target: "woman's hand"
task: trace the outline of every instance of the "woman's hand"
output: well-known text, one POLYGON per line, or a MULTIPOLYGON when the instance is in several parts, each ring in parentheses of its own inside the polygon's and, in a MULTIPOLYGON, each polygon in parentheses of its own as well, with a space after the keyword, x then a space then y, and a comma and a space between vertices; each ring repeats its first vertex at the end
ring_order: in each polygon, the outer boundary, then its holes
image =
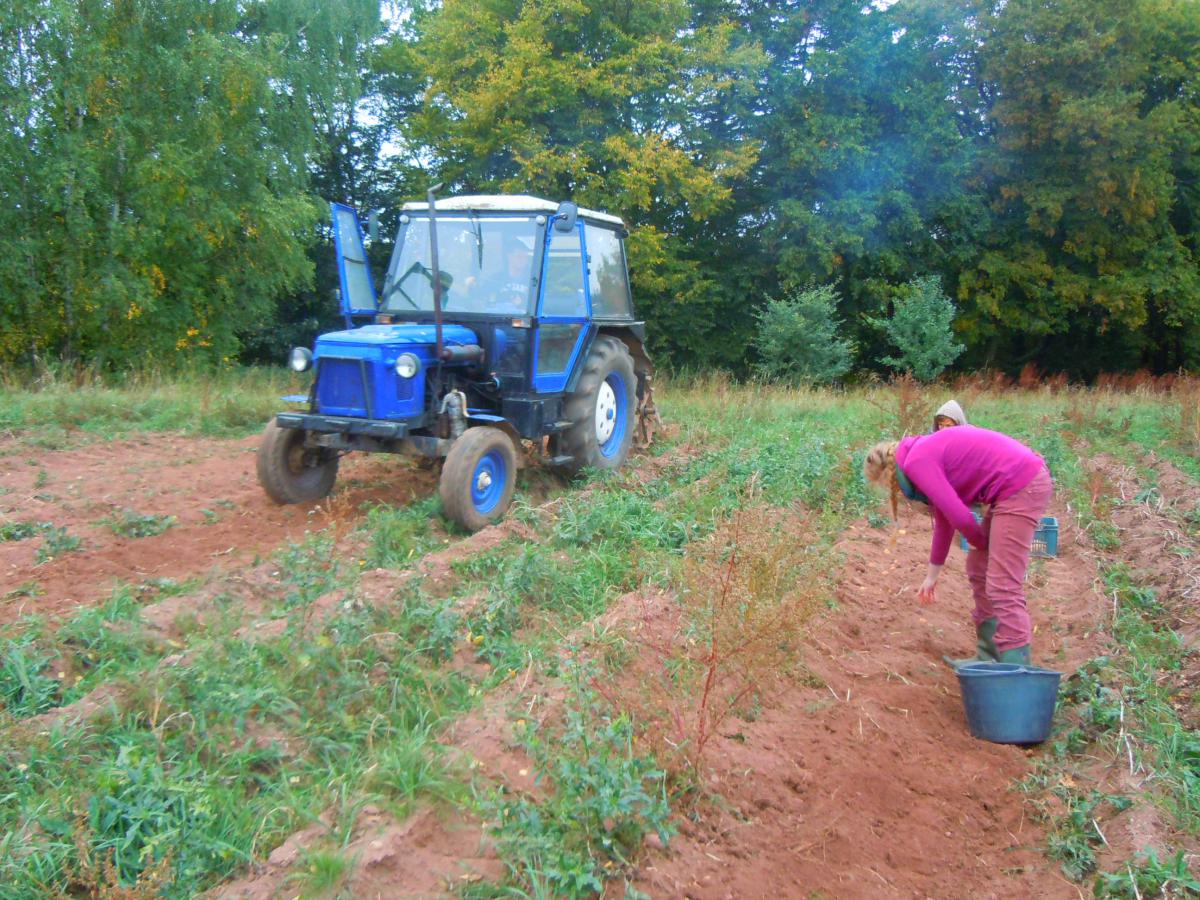
POLYGON ((918 600, 923 605, 933 604, 936 598, 935 592, 937 580, 941 570, 941 566, 930 564, 926 577, 918 590, 918 600))

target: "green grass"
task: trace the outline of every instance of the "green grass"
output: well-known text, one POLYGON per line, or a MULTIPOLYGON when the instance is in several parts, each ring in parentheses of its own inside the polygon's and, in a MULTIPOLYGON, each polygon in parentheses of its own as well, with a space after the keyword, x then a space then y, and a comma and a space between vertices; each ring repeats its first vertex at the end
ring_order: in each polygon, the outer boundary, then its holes
POLYGON ((352 870, 352 862, 340 853, 323 850, 308 850, 301 854, 300 871, 288 880, 289 886, 300 892, 299 896, 312 897, 326 896, 341 887, 352 870))
POLYGON ((441 506, 435 495, 403 507, 377 505, 368 510, 362 529, 369 535, 369 548, 361 561, 366 567, 403 568, 411 565, 423 555, 436 547, 441 542, 431 526, 441 506))
POLYGON ((176 431, 191 435, 237 437, 258 431, 272 414, 283 408, 279 396, 304 391, 298 377, 281 367, 277 369, 239 368, 175 376, 144 374, 105 379, 63 377, 27 380, 10 377, 0 380, 0 431, 14 435, 25 448, 52 450, 94 441, 122 438, 142 431, 176 431))

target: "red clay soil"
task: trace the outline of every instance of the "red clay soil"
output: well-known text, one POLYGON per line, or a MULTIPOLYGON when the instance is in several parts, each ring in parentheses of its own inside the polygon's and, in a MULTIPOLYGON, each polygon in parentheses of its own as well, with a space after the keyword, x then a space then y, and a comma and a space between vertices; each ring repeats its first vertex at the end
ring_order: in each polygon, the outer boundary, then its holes
POLYGON ((445 821, 435 812, 425 808, 400 822, 377 807, 368 805, 358 814, 349 843, 339 847, 328 822, 318 822, 298 832, 273 851, 258 871, 244 878, 218 886, 205 895, 216 900, 282 900, 295 897, 326 896, 349 896, 363 900, 386 900, 397 897, 439 897, 451 895, 456 882, 499 879, 504 867, 490 848, 480 821, 445 821), (306 889, 304 855, 323 848, 355 862, 345 882, 338 889, 315 894, 306 889))
MULTIPOLYGON (((1037 750, 986 743, 969 735, 954 673, 939 659, 943 653, 962 655, 974 645, 963 553, 953 549, 934 605, 922 608, 914 599, 927 557, 931 529, 922 516, 911 516, 893 548, 887 532, 856 523, 837 547, 846 558, 835 610, 812 631, 804 661, 820 686, 792 686, 752 722, 729 720, 707 753, 712 790, 723 798, 686 819, 667 849, 648 852, 636 873, 635 886, 653 896, 703 898, 796 897, 1075 897, 1081 895, 1040 852, 1045 837, 1013 785, 1028 772, 1037 750)), ((1063 509, 1055 510, 1064 528, 1059 559, 1035 564, 1028 580, 1036 662, 1069 672, 1096 652, 1101 638, 1090 633, 1106 607, 1094 588, 1095 566, 1075 537, 1063 509)))
POLYGON ((160 578, 185 579, 233 569, 289 540, 344 519, 353 520, 367 501, 402 503, 430 493, 436 488, 436 472, 419 470, 406 458, 354 454, 343 460, 338 487, 328 500, 312 506, 277 506, 264 495, 255 476, 256 436, 240 440, 197 439, 167 434, 151 434, 140 438, 33 456, 10 445, 0 451, 0 521, 47 522, 82 540, 81 548, 38 565, 35 554, 43 538, 0 543, 0 598, 0 623, 35 613, 54 618, 69 615, 74 608, 104 600, 119 581, 137 583, 160 578), (102 521, 128 510, 140 515, 175 516, 176 523, 160 535, 140 538, 119 537, 102 521), (9 595, 28 583, 38 586, 33 597, 9 595))

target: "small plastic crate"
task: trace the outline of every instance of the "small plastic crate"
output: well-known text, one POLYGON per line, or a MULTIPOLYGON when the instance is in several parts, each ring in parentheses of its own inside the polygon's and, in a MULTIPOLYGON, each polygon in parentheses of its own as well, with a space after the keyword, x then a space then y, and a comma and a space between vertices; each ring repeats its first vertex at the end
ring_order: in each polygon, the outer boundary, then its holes
MULTIPOLYGON (((1056 558, 1058 550, 1058 540, 1059 528, 1057 518, 1052 516, 1044 516, 1034 533, 1031 548, 1031 556, 1035 558, 1056 558)), ((965 537, 960 534, 959 541, 964 552, 969 552, 969 544, 965 537)), ((982 517, 977 511, 975 515, 977 522, 982 523, 982 517)))
POLYGON ((1058 550, 1058 540, 1059 528, 1057 518, 1052 516, 1043 517, 1039 526, 1035 531, 1032 542, 1032 557, 1056 558, 1058 550))
MULTIPOLYGON (((959 537, 959 542, 961 547, 964 552, 969 552, 970 546, 966 538, 960 532, 959 537)), ((982 525, 983 519, 982 513, 977 510, 972 510, 974 516, 977 522, 982 525)))

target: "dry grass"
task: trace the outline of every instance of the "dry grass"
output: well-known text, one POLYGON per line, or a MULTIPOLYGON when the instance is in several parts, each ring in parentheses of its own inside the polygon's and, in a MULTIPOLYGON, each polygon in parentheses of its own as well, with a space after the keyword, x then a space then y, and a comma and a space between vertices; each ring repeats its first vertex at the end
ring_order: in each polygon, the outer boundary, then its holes
POLYGON ((686 558, 678 595, 666 607, 645 602, 631 631, 632 660, 615 683, 596 686, 612 705, 631 714, 643 730, 643 738, 673 776, 695 777, 702 769, 706 749, 731 717, 752 718, 763 701, 778 687, 794 667, 803 630, 830 592, 814 531, 803 515, 750 503, 686 558), (623 681, 636 679, 636 689, 623 681))
POLYGON ((1182 376, 1174 384, 1173 394, 1179 404, 1180 414, 1180 439, 1185 448, 1200 453, 1200 376, 1182 376))

